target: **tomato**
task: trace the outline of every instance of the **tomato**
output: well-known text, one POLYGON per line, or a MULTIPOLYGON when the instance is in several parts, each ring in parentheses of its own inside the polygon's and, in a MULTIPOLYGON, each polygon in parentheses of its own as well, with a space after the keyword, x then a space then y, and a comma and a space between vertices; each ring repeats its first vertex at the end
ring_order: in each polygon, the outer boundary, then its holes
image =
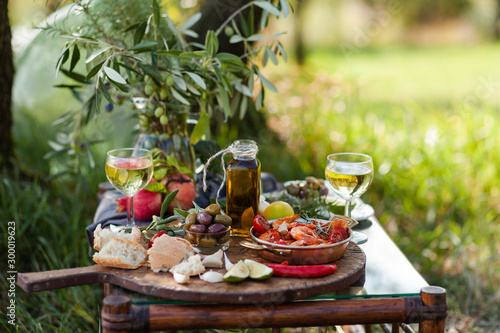
POLYGON ((155 239, 163 235, 163 234, 167 234, 165 230, 161 230, 155 234, 149 241, 148 246, 148 248, 151 248, 153 244, 155 239))
POLYGON ((265 217, 260 214, 256 215, 253 221, 253 226, 256 232, 260 234, 263 234, 271 229, 271 225, 270 224, 265 217))
POLYGON ((340 242, 348 238, 349 236, 347 230, 340 226, 336 226, 329 234, 328 240, 330 241, 328 242, 335 243, 340 242))

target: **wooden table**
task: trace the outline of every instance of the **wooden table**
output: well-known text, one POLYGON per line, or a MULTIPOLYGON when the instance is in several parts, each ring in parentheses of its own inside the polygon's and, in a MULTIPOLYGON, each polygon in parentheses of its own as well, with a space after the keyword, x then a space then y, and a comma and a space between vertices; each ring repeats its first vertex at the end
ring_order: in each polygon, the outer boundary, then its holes
MULTIPOLYGON (((103 332, 117 332, 173 330, 271 328, 323 326, 364 324, 369 332, 371 324, 392 323, 392 332, 398 332, 400 323, 419 323, 419 332, 428 333, 444 332, 446 313, 446 291, 439 287, 429 286, 385 232, 376 219, 373 217, 361 223, 367 227, 361 231, 369 234, 368 242, 357 247, 352 246, 348 251, 354 251, 356 258, 351 269, 346 270, 342 260, 338 262, 338 277, 340 282, 327 279, 301 283, 296 281, 284 286, 269 287, 271 283, 277 283, 278 277, 266 285, 255 282, 247 284, 251 291, 221 285, 216 298, 203 299, 203 302, 191 302, 197 299, 196 293, 208 287, 194 282, 190 291, 178 291, 167 282, 161 282, 167 287, 166 291, 155 290, 155 284, 150 281, 137 281, 137 276, 149 276, 146 268, 136 276, 123 279, 123 270, 114 269, 108 270, 92 266, 81 268, 73 280, 59 279, 55 276, 40 284, 30 284, 30 278, 36 279, 40 273, 23 273, 18 276, 26 279, 17 282, 27 291, 37 291, 87 283, 103 283, 104 290, 101 320, 103 332), (62 284, 54 284, 50 281, 66 281, 62 284), (81 276, 86 276, 86 280, 78 280, 81 276), (233 288, 229 294, 226 288, 233 288), (308 283, 315 288, 308 288, 308 283), (161 297, 145 296, 156 295, 161 297)), ((228 254, 239 256, 238 251, 248 251, 243 255, 258 258, 254 251, 230 246, 228 254)))
POLYGON ((359 246, 366 255, 366 264, 365 275, 352 282, 350 286, 331 294, 298 301, 284 301, 272 298, 255 301, 250 304, 230 304, 234 301, 201 304, 195 303, 188 304, 159 299, 153 299, 110 285, 105 286, 102 314, 103 332, 129 331, 211 329, 277 328, 364 324, 368 332, 371 324, 392 323, 392 332, 398 332, 400 323, 419 323, 419 332, 428 333, 444 332, 444 326, 447 313, 445 289, 429 285, 415 269, 382 228, 375 217, 368 220, 360 224, 367 227, 361 230, 370 236, 368 242, 359 246))

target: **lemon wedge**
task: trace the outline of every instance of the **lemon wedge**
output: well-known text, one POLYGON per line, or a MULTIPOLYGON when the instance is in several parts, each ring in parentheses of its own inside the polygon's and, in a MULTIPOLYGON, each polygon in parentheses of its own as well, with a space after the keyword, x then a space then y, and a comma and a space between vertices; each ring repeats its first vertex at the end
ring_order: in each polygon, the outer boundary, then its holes
POLYGON ((260 280, 264 280, 270 278, 273 274, 274 273, 273 269, 263 264, 249 259, 245 259, 244 262, 250 271, 249 276, 252 279, 260 280))
POLYGON ((249 269, 241 259, 237 264, 236 264, 225 274, 223 278, 225 281, 232 282, 240 282, 244 280, 249 277, 250 272, 249 269))

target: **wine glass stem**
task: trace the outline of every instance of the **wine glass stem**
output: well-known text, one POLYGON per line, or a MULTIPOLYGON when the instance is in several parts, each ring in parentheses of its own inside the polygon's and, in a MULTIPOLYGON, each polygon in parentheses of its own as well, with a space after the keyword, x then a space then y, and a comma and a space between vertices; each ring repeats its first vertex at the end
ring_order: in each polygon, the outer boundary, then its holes
POLYGON ((345 216, 347 217, 351 217, 351 210, 352 204, 350 200, 348 201, 346 201, 345 206, 345 216))
POLYGON ((129 225, 133 225, 135 224, 133 212, 133 196, 131 197, 127 197, 127 224, 129 225))

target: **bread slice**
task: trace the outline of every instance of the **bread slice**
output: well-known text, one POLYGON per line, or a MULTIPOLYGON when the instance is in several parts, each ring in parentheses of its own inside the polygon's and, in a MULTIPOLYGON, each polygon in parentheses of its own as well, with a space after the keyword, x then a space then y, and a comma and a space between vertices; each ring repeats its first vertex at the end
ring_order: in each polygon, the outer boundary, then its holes
POLYGON ((94 250, 100 251, 104 246, 108 242, 113 238, 118 239, 126 239, 131 240, 142 245, 141 238, 141 232, 137 227, 133 227, 131 233, 128 233, 123 230, 119 230, 118 232, 114 232, 107 228, 102 230, 100 223, 96 228, 94 232, 94 250))
POLYGON ((134 241, 126 239, 112 238, 104 245, 100 251, 94 254, 93 259, 98 265, 120 268, 135 269, 141 266, 141 265, 145 260, 147 256, 146 251, 141 245, 134 241))
POLYGON ((155 272, 163 271, 167 271, 174 266, 193 255, 195 253, 190 243, 186 240, 181 238, 169 236, 165 234, 155 240, 151 248, 147 252, 149 256, 149 261, 151 269, 155 272))

